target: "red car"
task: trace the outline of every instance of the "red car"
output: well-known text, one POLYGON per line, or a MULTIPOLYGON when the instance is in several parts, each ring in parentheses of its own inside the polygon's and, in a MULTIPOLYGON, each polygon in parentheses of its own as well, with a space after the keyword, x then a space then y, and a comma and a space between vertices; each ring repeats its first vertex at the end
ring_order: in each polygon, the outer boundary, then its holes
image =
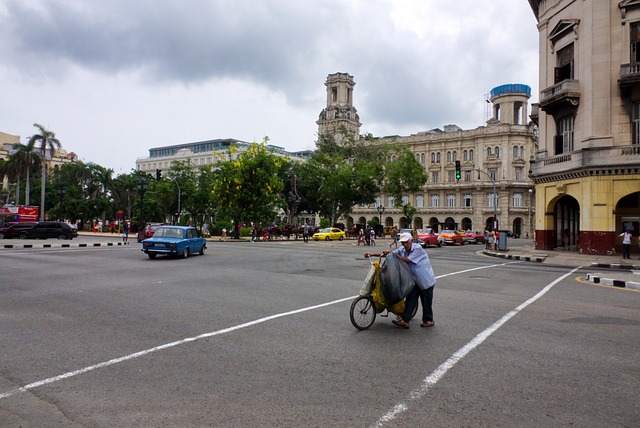
POLYGON ((438 246, 438 247, 442 246, 443 239, 436 233, 431 229, 417 229, 417 236, 421 246, 424 248, 427 248, 433 246, 438 246))
POLYGON ((154 234, 156 229, 165 224, 156 223, 152 223, 147 225, 144 229, 138 231, 137 238, 137 242, 141 242, 145 239, 151 238, 154 234))
POLYGON ((479 232, 467 231, 465 235, 466 239, 465 240, 466 243, 473 244, 485 243, 485 238, 484 234, 479 232))

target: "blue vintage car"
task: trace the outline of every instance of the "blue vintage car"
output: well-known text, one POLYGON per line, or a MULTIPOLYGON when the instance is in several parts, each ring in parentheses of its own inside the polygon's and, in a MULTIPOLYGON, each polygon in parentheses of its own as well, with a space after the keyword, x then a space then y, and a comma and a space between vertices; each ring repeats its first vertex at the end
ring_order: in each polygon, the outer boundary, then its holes
POLYGON ((193 253, 197 253, 204 255, 206 248, 206 240, 198 236, 195 228, 188 226, 161 226, 155 230, 153 237, 146 239, 142 241, 142 251, 147 254, 149 258, 153 259, 159 254, 178 256, 186 258, 193 253))

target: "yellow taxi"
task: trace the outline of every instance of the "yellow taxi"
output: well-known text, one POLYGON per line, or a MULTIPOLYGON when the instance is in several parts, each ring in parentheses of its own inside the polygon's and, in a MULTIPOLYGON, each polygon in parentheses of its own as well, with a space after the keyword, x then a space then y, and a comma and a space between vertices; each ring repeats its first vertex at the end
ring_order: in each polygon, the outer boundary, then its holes
POLYGON ((324 228, 319 231, 312 236, 313 241, 326 240, 324 241, 338 240, 343 241, 346 237, 345 232, 340 229, 336 228, 324 228))

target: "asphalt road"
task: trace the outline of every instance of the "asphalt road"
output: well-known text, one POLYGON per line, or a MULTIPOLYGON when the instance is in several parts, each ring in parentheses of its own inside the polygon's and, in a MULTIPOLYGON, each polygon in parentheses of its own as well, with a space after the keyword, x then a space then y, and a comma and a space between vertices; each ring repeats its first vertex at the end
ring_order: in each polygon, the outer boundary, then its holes
POLYGON ((407 427, 411 426, 636 427, 640 418, 640 340, 640 292, 583 282, 584 271, 526 262, 511 262, 475 254, 480 245, 428 249, 438 280, 434 295, 435 328, 423 329, 415 321, 408 331, 391 325, 390 319, 378 316, 370 330, 358 331, 349 322, 349 305, 360 288, 370 263, 361 257, 367 249, 353 243, 297 242, 267 243, 209 243, 207 254, 186 259, 148 259, 137 244, 119 247, 0 250, 0 426, 149 427, 169 426, 192 427, 407 427))

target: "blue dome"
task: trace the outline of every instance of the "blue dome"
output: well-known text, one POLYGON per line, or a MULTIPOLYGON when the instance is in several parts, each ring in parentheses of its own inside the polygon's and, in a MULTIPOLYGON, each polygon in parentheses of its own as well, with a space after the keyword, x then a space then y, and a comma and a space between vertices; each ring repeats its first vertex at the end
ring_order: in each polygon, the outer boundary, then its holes
POLYGON ((491 97, 493 97, 507 93, 522 93, 531 96, 531 89, 528 85, 520 84, 504 84, 506 85, 497 86, 491 90, 491 97))

